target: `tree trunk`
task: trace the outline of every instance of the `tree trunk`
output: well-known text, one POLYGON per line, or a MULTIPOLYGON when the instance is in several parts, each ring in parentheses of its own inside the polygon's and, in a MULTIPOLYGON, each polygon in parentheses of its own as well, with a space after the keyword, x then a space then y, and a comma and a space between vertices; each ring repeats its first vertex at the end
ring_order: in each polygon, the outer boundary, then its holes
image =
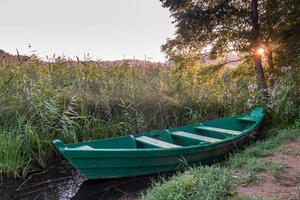
POLYGON ((261 56, 256 56, 255 54, 254 58, 255 70, 256 74, 257 84, 259 90, 264 90, 264 92, 267 88, 267 87, 266 83, 263 69, 262 65, 261 56))
POLYGON ((258 55, 256 52, 260 45, 260 29, 259 25, 258 6, 258 0, 251 0, 251 10, 252 30, 253 37, 252 42, 252 48, 254 49, 254 53, 253 57, 255 66, 255 69, 257 81, 257 85, 259 90, 266 90, 267 88, 266 80, 265 79, 264 72, 262 64, 261 55, 258 55))
POLYGON ((270 49, 267 55, 268 63, 268 64, 270 72, 269 85, 271 88, 274 84, 274 75, 275 71, 274 73, 273 57, 273 51, 271 50, 270 49))

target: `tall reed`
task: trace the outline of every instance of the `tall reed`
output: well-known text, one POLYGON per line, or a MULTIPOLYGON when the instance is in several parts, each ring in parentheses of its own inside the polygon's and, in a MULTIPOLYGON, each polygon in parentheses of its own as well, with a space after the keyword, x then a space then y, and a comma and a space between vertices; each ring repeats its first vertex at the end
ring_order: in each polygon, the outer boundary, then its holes
POLYGON ((125 64, 111 67, 104 66, 99 62, 77 62, 58 58, 55 62, 46 62, 35 60, 20 63, 16 61, 0 61, 0 173, 18 176, 25 175, 28 169, 35 167, 47 167, 47 160, 52 157, 51 139, 58 138, 66 142, 73 142, 96 139, 135 133, 152 129, 162 129, 247 111, 256 106, 269 107, 270 122, 280 124, 290 123, 299 116, 299 80, 287 81, 287 73, 277 77, 277 84, 271 89, 270 101, 266 102, 255 89, 255 81, 251 67, 247 65, 240 66, 234 69, 222 68, 214 66, 204 67, 199 64, 171 68, 161 67, 149 67, 135 66, 134 71, 132 67, 125 64), (289 109, 292 105, 293 109, 289 109))

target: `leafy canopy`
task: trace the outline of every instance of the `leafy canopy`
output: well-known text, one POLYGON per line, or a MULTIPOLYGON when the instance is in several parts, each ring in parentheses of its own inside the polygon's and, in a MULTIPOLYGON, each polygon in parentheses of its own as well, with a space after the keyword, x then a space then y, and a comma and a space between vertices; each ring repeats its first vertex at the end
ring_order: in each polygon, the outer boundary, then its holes
MULTIPOLYGON (((205 1, 197 0, 160 0, 163 6, 169 9, 173 17, 176 28, 175 38, 169 39, 166 44, 161 47, 166 52, 168 56, 172 58, 188 54, 200 55, 205 47, 211 47, 211 56, 215 57, 229 51, 236 51, 242 54, 251 54, 256 37, 252 30, 251 17, 251 1, 237 0, 209 0, 205 1)), ((269 49, 276 50, 279 54, 284 52, 277 51, 279 47, 283 48, 287 51, 292 49, 289 45, 289 41, 294 41, 300 37, 299 30, 299 25, 300 21, 299 14, 300 5, 299 0, 289 0, 285 1, 277 0, 260 0, 258 9, 259 15, 259 39, 260 45, 267 47, 269 49)))

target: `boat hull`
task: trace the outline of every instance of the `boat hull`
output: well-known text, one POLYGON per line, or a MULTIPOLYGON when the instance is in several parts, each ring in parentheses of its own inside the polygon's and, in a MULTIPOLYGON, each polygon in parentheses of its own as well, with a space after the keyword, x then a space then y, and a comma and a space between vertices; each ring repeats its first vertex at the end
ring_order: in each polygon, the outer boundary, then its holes
MULTIPOLYGON (((194 164, 210 164, 223 159, 231 152, 236 149, 236 145, 232 144, 227 144, 225 145, 221 145, 216 151, 215 149, 209 150, 200 150, 198 151, 194 150, 188 153, 182 153, 176 152, 175 155, 158 156, 158 155, 154 157, 152 156, 140 158, 141 157, 129 158, 116 158, 113 166, 109 165, 104 165, 100 167, 99 166, 83 168, 78 168, 82 175, 89 179, 98 179, 117 178, 146 175, 179 170, 193 165, 194 164)), ((100 162, 104 162, 104 158, 97 158, 100 162)), ((89 160, 94 163, 95 160, 89 160)))
MULTIPOLYGON (((177 148, 138 148, 131 148, 127 147, 122 149, 118 148, 105 148, 100 146, 94 149, 88 149, 80 148, 84 145, 93 146, 93 143, 83 143, 66 146, 57 141, 53 142, 60 153, 64 155, 72 165, 80 171, 80 173, 88 179, 102 179, 128 177, 160 173, 178 170, 195 164, 209 164, 225 158, 228 154, 234 150, 240 145, 247 141, 251 133, 258 127, 262 120, 263 116, 253 123, 245 130, 238 135, 227 137, 220 142, 208 143, 203 143, 195 145, 188 145, 177 148)), ((195 125, 190 125, 167 130, 169 132, 183 130, 191 132, 193 130, 189 127, 195 127, 195 125)), ((141 133, 130 137, 137 138, 142 135, 154 137, 156 135, 152 133, 141 133)), ((128 136, 124 136, 115 141, 117 146, 119 142, 122 147, 122 140, 127 140, 128 136)), ((180 143, 185 145, 184 140, 180 143)), ((240 115, 238 117, 242 117, 245 115, 240 115)))

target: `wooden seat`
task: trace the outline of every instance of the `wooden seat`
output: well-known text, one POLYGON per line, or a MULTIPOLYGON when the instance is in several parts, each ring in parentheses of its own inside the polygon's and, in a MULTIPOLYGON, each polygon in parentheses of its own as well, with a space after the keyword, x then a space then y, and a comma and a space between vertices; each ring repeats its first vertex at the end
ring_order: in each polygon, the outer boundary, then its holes
POLYGON ((256 122, 257 121, 254 117, 250 116, 243 116, 245 117, 236 118, 241 121, 252 122, 256 122))
POLYGON ((86 145, 82 145, 82 146, 70 148, 68 146, 67 149, 78 150, 94 150, 94 148, 90 146, 86 145))
POLYGON ((147 144, 158 147, 163 148, 174 148, 181 147, 181 146, 166 142, 159 140, 149 137, 145 136, 143 136, 135 138, 137 141, 147 144))
POLYGON ((175 136, 179 136, 193 139, 207 142, 211 143, 215 142, 219 142, 223 140, 216 138, 215 138, 199 135, 186 132, 182 131, 178 131, 170 133, 175 136))
POLYGON ((202 126, 196 126, 195 129, 201 130, 212 131, 216 132, 229 134, 234 135, 239 135, 243 132, 239 131, 232 130, 219 128, 214 127, 202 126))

